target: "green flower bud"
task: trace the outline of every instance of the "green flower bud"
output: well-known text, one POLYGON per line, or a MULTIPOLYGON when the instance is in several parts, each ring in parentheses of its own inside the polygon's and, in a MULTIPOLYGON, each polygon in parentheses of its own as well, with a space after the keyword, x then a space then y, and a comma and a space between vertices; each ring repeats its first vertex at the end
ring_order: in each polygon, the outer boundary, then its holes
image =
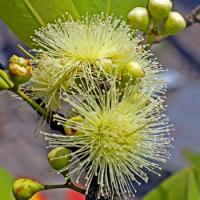
POLYGON ((149 0, 148 7, 151 17, 152 16, 156 23, 158 23, 168 16, 168 15, 172 8, 172 2, 169 0, 149 0))
POLYGON ((132 61, 128 63, 127 63, 124 69, 123 68, 123 73, 126 75, 130 75, 133 79, 140 78, 144 77, 145 75, 145 73, 143 69, 139 63, 137 62, 132 61))
POLYGON ((9 73, 14 83, 18 85, 21 84, 26 83, 31 78, 32 74, 32 66, 29 60, 25 59, 21 57, 19 57, 15 55, 14 55, 10 58, 9 63, 9 73))
POLYGON ((78 134, 78 131, 76 127, 76 123, 79 123, 83 121, 84 120, 83 117, 79 116, 75 116, 77 117, 73 117, 69 119, 68 119, 64 126, 64 130, 67 135, 71 135, 78 134))
POLYGON ((144 32, 147 32, 149 28, 150 23, 150 19, 149 14, 147 9, 142 7, 137 7, 133 9, 128 13, 128 23, 134 27, 132 28, 138 29, 144 32))
POLYGON ((163 34, 170 35, 174 35, 178 33, 179 32, 183 31, 186 27, 186 22, 185 20, 180 13, 176 12, 170 12, 169 15, 165 21, 164 20, 163 26, 161 30, 162 35, 163 34))
MULTIPOLYGON (((65 147, 59 147, 52 149, 48 154, 48 160, 52 168, 53 169, 57 171, 65 168, 70 164, 72 158, 71 151, 65 147)), ((63 172, 63 175, 67 173, 67 170, 63 172)))
POLYGON ((14 182, 13 187, 13 193, 16 199, 17 200, 28 200, 36 193, 42 190, 44 190, 45 186, 37 182, 30 179, 23 178, 19 178, 21 179, 18 179, 14 182))
POLYGON ((0 77, 0 92, 2 90, 9 89, 9 85, 0 77))

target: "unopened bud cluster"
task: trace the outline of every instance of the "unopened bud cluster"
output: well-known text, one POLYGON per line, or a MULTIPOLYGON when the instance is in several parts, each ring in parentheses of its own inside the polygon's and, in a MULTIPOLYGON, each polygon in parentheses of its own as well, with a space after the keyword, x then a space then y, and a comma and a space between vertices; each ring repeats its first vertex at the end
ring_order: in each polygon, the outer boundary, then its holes
POLYGON ((152 31, 157 32, 161 35, 174 35, 184 30, 186 26, 186 24, 185 20, 181 14, 177 12, 171 11, 172 9, 172 2, 169 0, 149 0, 147 8, 139 7, 137 7, 131 10, 128 15, 128 20, 129 24, 133 26, 133 28, 138 29, 143 32, 148 33, 152 31))

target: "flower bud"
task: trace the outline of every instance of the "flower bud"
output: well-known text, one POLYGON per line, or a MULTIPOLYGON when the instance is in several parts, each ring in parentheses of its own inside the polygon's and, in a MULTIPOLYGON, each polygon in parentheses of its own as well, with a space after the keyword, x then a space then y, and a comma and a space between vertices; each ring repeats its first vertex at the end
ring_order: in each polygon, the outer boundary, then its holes
POLYGON ((164 21, 162 29, 161 28, 161 33, 168 35, 174 35, 184 30, 186 26, 186 22, 185 20, 180 13, 176 12, 170 12, 169 15, 165 21, 164 21))
POLYGON ((29 60, 25 59, 21 57, 19 57, 15 55, 14 54, 11 58, 10 57, 8 69, 9 67, 9 73, 14 83, 18 85, 21 84, 25 83, 31 78, 32 74, 32 66, 29 60))
POLYGON ((144 32, 147 32, 150 24, 150 20, 148 10, 145 8, 141 7, 137 7, 133 9, 128 13, 128 20, 129 24, 133 26, 133 28, 138 29, 144 32))
POLYGON ((31 198, 34 194, 42 190, 44 190, 45 186, 37 182, 30 179, 23 178, 19 178, 21 179, 18 179, 14 182, 13 187, 13 193, 16 199, 17 200, 27 200, 31 198))
POLYGON ((75 116, 77 117, 73 117, 69 119, 68 120, 65 124, 64 126, 64 130, 67 135, 73 135, 78 133, 77 126, 76 128, 76 123, 79 123, 83 121, 84 120, 83 117, 79 116, 75 116))
POLYGON ((9 85, 0 77, 0 91, 5 89, 9 89, 9 85))
MULTIPOLYGON (((65 147, 57 147, 53 149, 48 153, 48 160, 52 168, 53 169, 57 171, 65 168, 70 164, 72 158, 71 151, 65 147)), ((63 172, 63 174, 67 173, 67 170, 63 172)))
POLYGON ((152 16, 156 23, 158 23, 168 16, 168 15, 172 8, 172 2, 169 0, 149 0, 148 7, 151 17, 152 16))
POLYGON ((139 63, 137 62, 132 61, 128 63, 127 63, 124 69, 123 70, 124 74, 126 75, 130 75, 133 79, 140 78, 144 77, 145 75, 145 73, 143 69, 139 63))

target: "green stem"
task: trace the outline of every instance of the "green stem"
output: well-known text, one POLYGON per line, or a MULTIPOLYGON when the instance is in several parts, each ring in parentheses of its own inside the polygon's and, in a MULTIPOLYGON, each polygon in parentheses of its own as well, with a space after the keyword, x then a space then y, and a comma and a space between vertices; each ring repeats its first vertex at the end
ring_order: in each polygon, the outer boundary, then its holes
POLYGON ((8 84, 10 88, 13 88, 14 86, 13 82, 9 79, 8 75, 2 70, 0 70, 0 77, 8 84))
POLYGON ((85 190, 82 189, 76 186, 70 181, 66 182, 65 184, 51 185, 45 185, 45 189, 44 190, 56 189, 63 188, 68 188, 76 191, 82 194, 85 194, 85 190))
POLYGON ((43 108, 38 104, 34 101, 22 91, 19 89, 17 89, 17 90, 13 88, 13 89, 10 90, 12 91, 18 95, 24 100, 35 110, 37 110, 37 112, 38 112, 43 116, 47 117, 48 115, 46 109, 43 108))
POLYGON ((22 91, 19 88, 18 90, 18 86, 13 83, 9 78, 9 77, 5 71, 1 70, 0 71, 0 77, 7 83, 10 88, 8 89, 10 90, 18 95, 29 104, 32 108, 38 112, 43 116, 47 117, 48 115, 47 111, 34 101, 22 91))

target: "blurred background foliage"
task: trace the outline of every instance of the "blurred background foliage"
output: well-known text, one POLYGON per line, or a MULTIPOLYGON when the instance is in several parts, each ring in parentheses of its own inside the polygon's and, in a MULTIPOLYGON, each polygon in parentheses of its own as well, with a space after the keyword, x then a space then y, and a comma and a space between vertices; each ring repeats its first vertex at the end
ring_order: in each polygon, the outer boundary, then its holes
POLYGON ((188 200, 200 200, 200 186, 199 188, 200 182, 200 154, 197 153, 193 151, 187 149, 183 151, 183 156, 187 159, 190 164, 190 167, 187 167, 177 172, 173 175, 164 181, 157 187, 151 191, 142 199, 144 200, 173 200, 177 199, 188 200))
POLYGON ((12 185, 14 178, 9 172, 2 168, 0 168, 0 189, 1 187, 0 192, 0 199, 10 200, 14 200, 15 198, 13 197, 12 190, 12 185))
MULTIPOLYGON (((200 29, 200 25, 194 25, 175 37, 170 37, 165 41, 152 47, 152 50, 159 59, 164 67, 169 69, 165 74, 168 84, 168 89, 167 100, 168 108, 167 113, 177 130, 173 133, 175 140, 170 161, 163 168, 162 177, 157 177, 153 174, 150 175, 149 183, 138 188, 137 198, 147 200, 200 200, 200 155, 195 152, 200 152, 200 147, 199 143, 200 139, 199 129, 200 111, 200 39, 199 35, 200 29), (184 148, 189 148, 197 151, 184 151, 184 155, 190 162, 185 162, 181 153, 184 148)), ((27 48, 26 44, 30 44, 29 36, 33 34, 33 30, 37 28, 44 23, 45 24, 60 16, 67 11, 78 17, 86 11, 93 13, 98 12, 102 10, 108 13, 114 13, 119 16, 122 15, 126 18, 128 11, 135 6, 146 6, 146 0, 96 0, 85 1, 83 0, 62 0, 58 1, 52 0, 47 1, 43 0, 43 4, 38 0, 27 1, 13 0, 0 0, 0 15, 2 20, 0 20, 0 61, 3 67, 5 67, 10 56, 14 54, 26 56, 17 46, 19 44, 27 48), (26 2, 32 2, 37 9, 42 18, 42 22, 37 16, 30 16, 30 6, 26 2), (10 9, 9 18, 6 13, 10 9), (4 24, 8 24, 12 31, 4 24), (15 35, 19 36, 21 40, 15 35)), ((40 136, 35 137, 34 132, 38 122, 38 116, 30 107, 7 92, 0 92, 0 166, 8 170, 15 177, 30 177, 47 184, 63 181, 61 176, 52 174, 47 159, 47 152, 45 149, 45 143, 40 136)), ((6 171, 0 168, 0 199, 5 200, 12 200, 10 187, 13 177, 6 171)), ((184 14, 190 13, 193 8, 199 3, 199 0, 174 0, 174 9, 184 14)), ((61 200, 66 198, 70 200, 69 195, 66 191, 57 190, 45 192, 40 196, 33 197, 41 200, 45 196, 50 200, 56 199, 61 200)))

